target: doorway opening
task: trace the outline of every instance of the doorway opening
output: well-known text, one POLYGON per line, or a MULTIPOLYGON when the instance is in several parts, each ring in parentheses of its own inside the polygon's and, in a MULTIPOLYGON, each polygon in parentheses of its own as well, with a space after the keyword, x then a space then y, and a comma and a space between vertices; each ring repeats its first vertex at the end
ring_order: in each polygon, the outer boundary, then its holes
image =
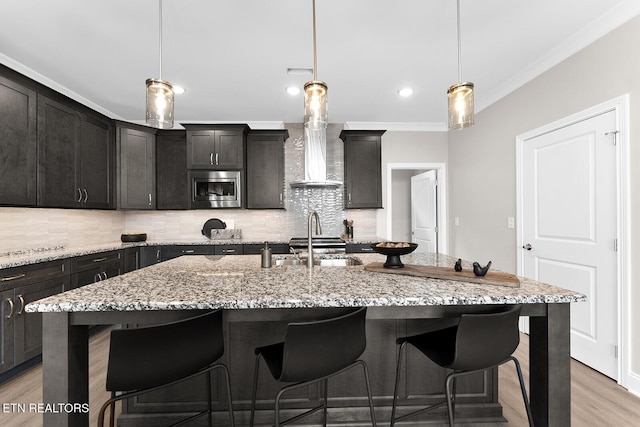
POLYGON ((447 203, 447 180, 446 165, 442 163, 388 163, 387 167, 386 182, 386 236, 392 241, 413 241, 412 231, 415 217, 412 221, 412 201, 411 178, 427 172, 433 171, 437 182, 437 190, 435 194, 435 202, 434 211, 437 230, 437 246, 433 247, 433 251, 446 254, 448 250, 447 203))

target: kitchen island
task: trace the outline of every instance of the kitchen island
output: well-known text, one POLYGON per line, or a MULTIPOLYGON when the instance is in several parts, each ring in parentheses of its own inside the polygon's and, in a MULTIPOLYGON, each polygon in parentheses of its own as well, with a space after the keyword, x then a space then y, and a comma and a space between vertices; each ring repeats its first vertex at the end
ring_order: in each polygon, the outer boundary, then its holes
MULTIPOLYGON (((289 321, 322 317, 348 307, 368 306, 367 349, 363 356, 370 366, 374 399, 379 421, 387 421, 395 371, 395 336, 436 327, 450 321, 461 313, 479 311, 490 305, 523 303, 522 316, 530 316, 530 386, 531 404, 537 426, 570 426, 569 303, 586 300, 581 294, 522 278, 520 287, 484 286, 461 282, 368 272, 361 266, 308 268, 297 266, 260 268, 260 256, 185 256, 66 292, 27 305, 27 312, 43 311, 43 382, 45 403, 83 403, 88 401, 88 324, 141 324, 167 321, 192 315, 201 310, 225 308, 225 361, 231 370, 234 405, 238 425, 244 424, 250 388, 254 347, 280 340, 289 321)), ((461 418, 500 421, 501 409, 497 401, 497 371, 460 388, 469 387, 469 398, 460 398, 461 418)), ((429 377, 416 363, 406 380, 403 405, 425 404, 441 394, 441 375, 429 377)), ((356 377, 341 380, 330 393, 334 404, 344 407, 342 421, 344 425, 359 419, 360 407, 366 406, 356 377)), ((44 414, 45 426, 83 426, 88 424, 88 414, 82 411, 44 414)), ((453 267, 455 258, 436 254, 413 254, 402 258, 404 263, 453 267)), ((122 422, 132 422, 156 402, 128 402, 122 422)), ((270 422, 270 394, 277 385, 268 383, 263 396, 259 396, 262 420, 270 422)), ((290 399, 288 408, 303 407, 316 398, 319 390, 310 389, 307 395, 290 399)), ((357 254, 363 263, 383 261, 385 257, 375 254, 357 254)), ((176 402, 176 406, 188 411, 190 404, 176 402)), ((158 401, 172 397, 158 396, 158 401)))

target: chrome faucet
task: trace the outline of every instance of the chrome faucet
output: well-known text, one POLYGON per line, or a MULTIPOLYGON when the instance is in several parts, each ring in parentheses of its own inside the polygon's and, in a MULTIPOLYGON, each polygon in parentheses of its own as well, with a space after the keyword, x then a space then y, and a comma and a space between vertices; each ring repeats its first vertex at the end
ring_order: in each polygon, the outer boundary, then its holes
POLYGON ((322 235, 322 231, 319 216, 315 210, 309 212, 308 219, 308 255, 307 264, 308 268, 313 268, 314 266, 313 252, 312 237, 312 222, 314 216, 316 220, 316 235, 322 235))

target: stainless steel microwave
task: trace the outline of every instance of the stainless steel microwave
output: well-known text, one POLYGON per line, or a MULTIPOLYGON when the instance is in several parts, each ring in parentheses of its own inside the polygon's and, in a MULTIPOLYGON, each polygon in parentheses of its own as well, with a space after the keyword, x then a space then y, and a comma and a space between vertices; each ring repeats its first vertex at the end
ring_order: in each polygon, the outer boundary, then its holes
POLYGON ((190 170, 191 196, 191 208, 195 209, 210 208, 238 208, 242 206, 241 199, 242 188, 241 181, 241 171, 202 171, 190 170))

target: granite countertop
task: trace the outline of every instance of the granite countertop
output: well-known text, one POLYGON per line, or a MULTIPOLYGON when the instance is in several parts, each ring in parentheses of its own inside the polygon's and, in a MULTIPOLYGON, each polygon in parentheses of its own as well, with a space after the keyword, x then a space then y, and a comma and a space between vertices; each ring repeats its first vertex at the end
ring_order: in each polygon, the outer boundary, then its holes
MULTIPOLYGON (((124 243, 119 241, 109 242, 102 244, 68 247, 60 246, 31 250, 17 251, 4 253, 0 253, 0 270, 2 269, 74 257, 115 250, 146 246, 202 245, 250 244, 259 244, 264 245, 265 240, 251 239, 210 239, 203 238, 199 239, 189 239, 185 240, 173 239, 155 239, 142 242, 124 243)), ((376 237, 362 237, 346 241, 349 243, 364 244, 378 242, 384 240, 376 237)), ((288 244, 290 239, 274 240, 265 239, 271 244, 288 244)))
MULTIPOLYGON (((282 266, 267 268, 260 268, 260 255, 226 256, 191 256, 181 257, 33 302, 27 305, 26 312, 61 312, 159 310, 281 308, 317 307, 452 305, 522 303, 561 303, 585 301, 585 296, 575 292, 523 278, 519 288, 485 285, 365 271, 362 265, 347 267, 315 267, 310 271, 304 266, 282 266)), ((453 266, 455 258, 438 254, 412 254, 402 257, 404 264, 453 266)), ((385 257, 378 254, 353 254, 364 263, 384 261, 385 257)), ((467 262, 464 267, 471 268, 467 262)))

